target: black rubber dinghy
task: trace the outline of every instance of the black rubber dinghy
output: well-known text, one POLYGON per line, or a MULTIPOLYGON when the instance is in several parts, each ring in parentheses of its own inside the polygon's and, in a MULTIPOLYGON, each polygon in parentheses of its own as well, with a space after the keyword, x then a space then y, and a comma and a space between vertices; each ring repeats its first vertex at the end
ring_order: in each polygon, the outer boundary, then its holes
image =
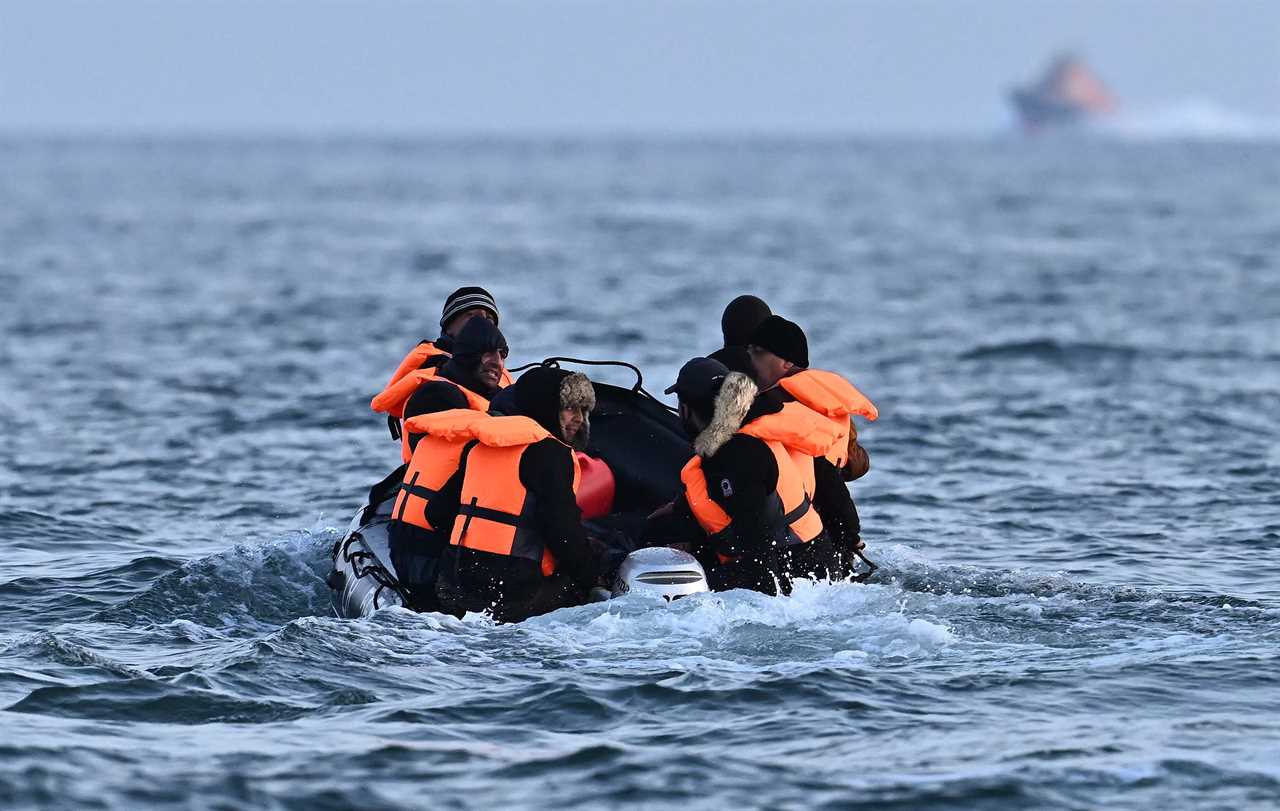
MULTIPOLYGON (((679 491, 679 473, 692 452, 677 415, 645 391, 639 370, 628 364, 553 358, 543 364, 602 364, 623 366, 636 372, 636 383, 631 388, 595 383, 596 405, 590 416, 591 438, 588 454, 606 462, 614 474, 616 486, 611 514, 591 526, 605 534, 633 538, 648 513, 673 499, 679 491)), ((372 489, 369 503, 356 514, 346 535, 333 547, 334 569, 329 578, 335 614, 342 617, 363 617, 382 607, 408 604, 390 559, 387 530, 396 489, 404 471, 400 468, 372 489)), ((631 583, 615 587, 614 594, 648 584, 679 584, 669 597, 706 589, 701 568, 689 554, 657 548, 633 552, 625 571, 642 570, 631 583)))

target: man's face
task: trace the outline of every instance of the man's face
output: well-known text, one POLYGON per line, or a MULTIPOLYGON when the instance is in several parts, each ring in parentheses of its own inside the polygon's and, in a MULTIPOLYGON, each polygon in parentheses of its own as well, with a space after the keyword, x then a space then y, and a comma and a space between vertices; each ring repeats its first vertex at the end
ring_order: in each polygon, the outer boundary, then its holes
POLYGON ((768 389, 774 385, 794 368, 794 364, 783 359, 767 349, 751 344, 747 348, 755 374, 757 384, 761 390, 768 389))
POLYGON ((577 448, 581 445, 585 445, 585 433, 583 429, 587 423, 588 413, 587 409, 582 407, 560 409, 559 416, 559 421, 562 436, 565 442, 577 448))
POLYGON ((474 307, 463 311, 453 316, 445 326, 444 333, 451 337, 456 337, 464 325, 472 318, 477 316, 481 316, 486 318, 496 325, 496 319, 490 311, 481 307, 474 307))
POLYGON ((678 411, 682 424, 683 429, 690 440, 695 439, 705 426, 688 403, 681 399, 678 404, 678 411))
POLYGON ((480 393, 490 395, 498 390, 505 365, 506 352, 500 350, 483 353, 476 374, 477 380, 486 391, 480 393))

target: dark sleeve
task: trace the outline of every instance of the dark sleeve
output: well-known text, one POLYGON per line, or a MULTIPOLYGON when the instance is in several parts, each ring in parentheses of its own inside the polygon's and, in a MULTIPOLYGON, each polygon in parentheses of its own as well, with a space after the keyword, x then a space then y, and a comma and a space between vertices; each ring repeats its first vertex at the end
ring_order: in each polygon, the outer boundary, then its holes
POLYGON ((407 400, 404 411, 405 418, 457 408, 468 408, 468 401, 456 385, 434 381, 428 381, 420 386, 407 400))
MULTIPOLYGON (((470 407, 466 398, 456 386, 438 382, 427 382, 420 386, 407 400, 404 411, 405 420, 415 416, 458 408, 470 407)), ((421 435, 410 432, 408 439, 408 444, 411 451, 415 449, 421 435)))
POLYGON ((711 353, 707 356, 722 363, 731 371, 741 372, 754 379, 755 371, 749 354, 745 346, 726 346, 711 353))
POLYGON ((468 456, 475 443, 474 441, 467 445, 460 457, 459 469, 440 487, 435 496, 428 500, 425 512, 427 520, 436 530, 447 535, 451 533, 453 524, 458 512, 468 456))
POLYGON ((489 413, 493 415, 512 415, 519 414, 519 408, 515 400, 515 393, 514 386, 509 386, 499 390, 490 400, 490 406, 489 413))
POLYGON ((860 534, 860 522, 856 508, 839 469, 825 458, 819 457, 814 460, 815 490, 813 497, 813 504, 819 515, 830 538, 840 546, 844 546, 860 534))
POLYGON ((647 519, 641 534, 641 546, 666 546, 678 544, 696 547, 705 542, 706 536, 692 514, 686 498, 682 493, 673 504, 673 508, 669 514, 647 519))
POLYGON ((776 492, 778 479, 777 462, 767 445, 758 439, 743 435, 735 435, 713 456, 702 461, 709 495, 729 516, 734 530, 731 553, 742 554, 757 554, 767 550, 770 532, 765 512, 767 498, 776 492))
POLYGON ((535 520, 548 548, 555 555, 558 566, 580 585, 588 587, 594 584, 599 572, 598 555, 587 537, 573 490, 573 465, 571 453, 563 444, 549 438, 530 446, 521 457, 519 474, 521 482, 535 498, 535 520))
POLYGON ((418 368, 420 369, 441 368, 449 361, 449 355, 432 355, 425 360, 418 368))

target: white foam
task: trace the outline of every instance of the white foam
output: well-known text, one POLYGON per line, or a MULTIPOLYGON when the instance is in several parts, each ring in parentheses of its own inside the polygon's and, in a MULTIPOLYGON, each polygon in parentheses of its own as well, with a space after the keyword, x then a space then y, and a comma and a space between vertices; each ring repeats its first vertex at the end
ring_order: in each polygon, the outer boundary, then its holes
POLYGON ((1134 139, 1204 139, 1259 140, 1280 138, 1280 118, 1257 115, 1230 109, 1207 99, 1191 98, 1168 104, 1125 112, 1097 125, 1097 130, 1105 134, 1134 139))
POLYGON ((892 586, 818 582, 798 580, 790 597, 774 597, 742 590, 716 594, 698 594, 667 604, 657 599, 637 595, 561 611, 527 621, 520 627, 537 641, 563 650, 599 656, 608 651, 618 654, 655 650, 670 658, 706 656, 731 660, 773 650, 775 661, 852 664, 867 656, 913 656, 929 654, 956 639, 942 620, 932 616, 913 616, 904 612, 900 591, 892 586))

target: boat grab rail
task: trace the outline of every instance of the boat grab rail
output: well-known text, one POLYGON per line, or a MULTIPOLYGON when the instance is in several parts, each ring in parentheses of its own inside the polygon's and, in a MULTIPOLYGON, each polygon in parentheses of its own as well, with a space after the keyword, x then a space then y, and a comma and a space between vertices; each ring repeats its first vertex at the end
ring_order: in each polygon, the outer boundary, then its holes
POLYGON ((553 356, 543 360, 508 369, 512 373, 518 373, 539 366, 559 368, 562 362, 566 363, 593 366, 613 366, 625 368, 630 370, 636 375, 636 382, 631 386, 630 390, 645 397, 670 412, 677 413, 677 409, 666 404, 643 388, 643 373, 636 365, 620 360, 593 360, 562 356, 553 356))
POLYGON ((373 606, 375 610, 379 607, 379 597, 384 589, 388 589, 399 595, 404 605, 409 605, 408 595, 404 588, 384 567, 379 564, 375 555, 367 549, 351 549, 356 542, 365 543, 363 535, 358 531, 354 531, 345 538, 334 543, 333 557, 336 559, 340 553, 343 560, 351 565, 352 573, 357 580, 368 576, 378 584, 373 596, 373 606), (373 561, 368 565, 361 565, 367 561, 373 561))

